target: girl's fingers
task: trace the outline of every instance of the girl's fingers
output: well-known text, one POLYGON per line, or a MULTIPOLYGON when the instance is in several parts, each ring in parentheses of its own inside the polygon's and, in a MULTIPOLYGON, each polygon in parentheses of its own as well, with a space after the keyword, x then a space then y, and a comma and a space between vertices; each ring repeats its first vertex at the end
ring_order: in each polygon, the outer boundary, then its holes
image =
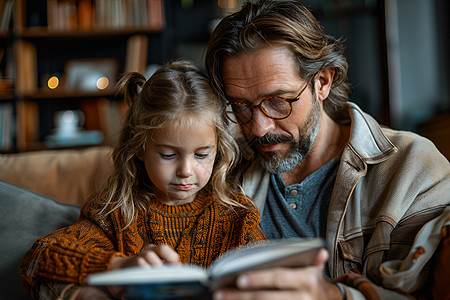
POLYGON ((151 245, 147 247, 146 247, 144 251, 149 251, 153 252, 165 263, 172 264, 176 264, 180 263, 179 260, 179 256, 177 252, 169 246, 167 245, 151 245))
POLYGON ((161 266, 165 263, 162 260, 154 251, 150 250, 145 250, 139 254, 139 258, 144 259, 139 262, 141 263, 153 266, 161 266))

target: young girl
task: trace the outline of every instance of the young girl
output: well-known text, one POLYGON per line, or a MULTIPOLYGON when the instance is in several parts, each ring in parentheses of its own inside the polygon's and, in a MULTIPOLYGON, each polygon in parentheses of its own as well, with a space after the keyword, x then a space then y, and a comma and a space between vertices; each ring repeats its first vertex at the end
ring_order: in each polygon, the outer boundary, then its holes
POLYGON ((119 84, 129 105, 124 121, 119 143, 112 153, 115 171, 105 189, 92 197, 82 209, 79 220, 74 224, 37 240, 21 262, 20 271, 26 290, 35 296, 41 283, 57 285, 61 282, 84 285, 87 276, 92 273, 137 265, 157 265, 182 262, 207 267, 220 255, 232 248, 266 238, 259 226, 259 214, 248 198, 238 192, 236 183, 228 173, 237 161, 238 147, 227 131, 222 108, 207 79, 197 68, 186 62, 172 62, 161 68, 147 82, 141 74, 131 73, 125 76, 119 84))

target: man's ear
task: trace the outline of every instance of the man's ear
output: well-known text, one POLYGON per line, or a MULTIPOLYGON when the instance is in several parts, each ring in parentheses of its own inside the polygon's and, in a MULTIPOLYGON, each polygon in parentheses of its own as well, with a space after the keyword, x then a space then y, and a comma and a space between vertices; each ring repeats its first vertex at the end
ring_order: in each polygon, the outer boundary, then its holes
POLYGON ((315 91, 318 99, 321 101, 325 100, 328 96, 330 92, 333 79, 335 72, 335 68, 326 68, 328 69, 323 69, 318 72, 315 77, 315 91))

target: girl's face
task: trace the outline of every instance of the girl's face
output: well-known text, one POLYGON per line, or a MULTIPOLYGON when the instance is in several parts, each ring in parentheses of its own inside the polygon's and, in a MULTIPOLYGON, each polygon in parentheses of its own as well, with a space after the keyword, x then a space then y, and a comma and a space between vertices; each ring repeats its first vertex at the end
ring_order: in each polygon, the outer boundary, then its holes
POLYGON ((208 182, 211 176, 216 155, 217 147, 217 138, 215 128, 209 123, 192 121, 188 126, 168 126, 164 128, 153 131, 147 142, 144 152, 140 159, 144 162, 148 176, 155 187, 155 193, 158 200, 163 203, 169 205, 179 205, 191 202, 196 198, 197 194, 208 182))

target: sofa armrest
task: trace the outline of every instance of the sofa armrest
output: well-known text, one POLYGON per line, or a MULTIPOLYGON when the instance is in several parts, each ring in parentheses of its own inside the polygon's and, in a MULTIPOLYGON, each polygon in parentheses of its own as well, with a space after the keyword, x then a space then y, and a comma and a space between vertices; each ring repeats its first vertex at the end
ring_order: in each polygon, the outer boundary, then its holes
POLYGON ((25 293, 19 273, 19 262, 33 244, 35 240, 56 230, 62 227, 68 226, 76 221, 80 213, 80 207, 60 202, 50 198, 33 192, 23 188, 0 181, 0 254, 0 299, 26 300, 31 299, 25 293))
POLYGON ((103 185, 107 180, 112 171, 112 164, 110 156, 112 148, 104 146, 99 146, 80 150, 76 149, 52 150, 0 155, 0 180, 19 186, 50 197, 59 201, 80 206, 84 204, 90 194, 103 185))

